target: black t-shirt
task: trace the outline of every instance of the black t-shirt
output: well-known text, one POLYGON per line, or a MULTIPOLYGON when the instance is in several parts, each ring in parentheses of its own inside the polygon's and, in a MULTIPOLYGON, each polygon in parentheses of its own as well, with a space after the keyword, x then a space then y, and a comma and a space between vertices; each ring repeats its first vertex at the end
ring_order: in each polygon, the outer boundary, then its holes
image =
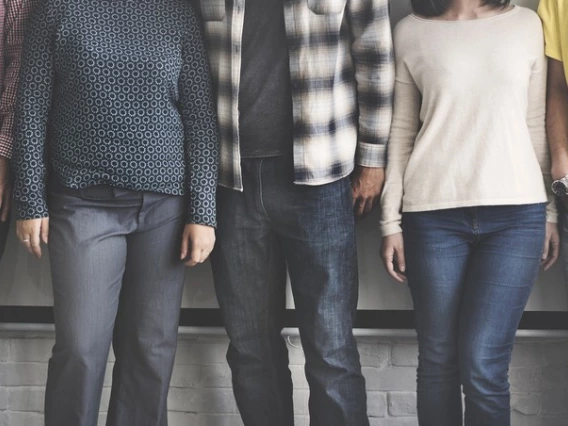
POLYGON ((284 18, 283 0, 246 0, 245 16, 242 43, 242 55, 241 78, 239 93, 239 104, 240 148, 242 157, 264 157, 289 154, 292 150, 293 127, 292 100, 288 48, 284 18))

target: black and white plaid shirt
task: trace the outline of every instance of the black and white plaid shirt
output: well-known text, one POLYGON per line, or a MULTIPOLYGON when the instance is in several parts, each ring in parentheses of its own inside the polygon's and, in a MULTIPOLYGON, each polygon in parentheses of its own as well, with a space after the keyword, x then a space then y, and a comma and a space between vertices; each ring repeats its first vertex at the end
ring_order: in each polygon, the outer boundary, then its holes
MULTIPOLYGON (((293 99, 295 184, 319 185, 335 181, 350 174, 356 164, 372 167, 385 166, 386 147, 391 125, 393 91, 395 74, 388 0, 282 0, 289 48, 292 93, 293 99)), ((241 71, 241 46, 246 0, 199 0, 203 17, 213 79, 217 90, 218 112, 221 136, 220 185, 242 191, 241 162, 239 144, 239 90, 241 71)))

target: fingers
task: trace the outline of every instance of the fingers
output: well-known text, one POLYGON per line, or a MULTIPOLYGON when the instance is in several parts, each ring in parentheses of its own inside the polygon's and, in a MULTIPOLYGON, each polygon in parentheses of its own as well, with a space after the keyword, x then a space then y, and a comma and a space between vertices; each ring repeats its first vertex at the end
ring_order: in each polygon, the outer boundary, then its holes
POLYGON ((206 261, 213 249, 215 238, 215 234, 214 229, 208 226, 194 224, 190 224, 185 227, 183 236, 181 254, 186 266, 193 267, 206 261))
POLYGON ((557 234, 553 233, 549 239, 547 236, 547 241, 545 245, 545 249, 546 257, 543 253, 543 266, 545 271, 549 270, 556 262, 558 260, 560 252, 560 242, 559 238, 557 234))
POLYGON ((387 271, 389 275, 399 283, 403 283, 406 281, 406 277, 405 273, 406 267, 403 246, 401 245, 397 245, 386 242, 383 247, 383 262, 387 271))
POLYGON ((36 258, 40 259, 42 255, 41 248, 41 238, 40 234, 41 230, 40 228, 35 228, 33 234, 30 235, 30 246, 31 252, 36 258))
POLYGON ((364 199, 362 198, 358 198, 355 200, 354 207, 354 213, 356 217, 361 218, 364 216, 366 203, 364 199))
POLYGON ((550 237, 547 233, 547 235, 545 239, 544 249, 542 255, 542 260, 543 264, 545 263, 549 256, 550 242, 550 237))
POLYGON ((400 273, 405 276, 404 274, 406 270, 406 266, 404 250, 402 246, 397 246, 399 247, 395 247, 395 251, 396 261, 398 268, 397 268, 400 273))
POLYGON ((183 260, 188 256, 190 240, 189 232, 186 227, 184 231, 181 244, 181 248, 180 259, 183 260))
POLYGON ((204 262, 207 257, 205 256, 204 255, 204 251, 200 249, 193 249, 191 253, 190 259, 186 262, 186 266, 191 267, 193 267, 199 264, 204 262))
POLYGON ((49 219, 47 218, 43 219, 42 218, 41 235, 41 239, 43 242, 43 243, 47 245, 48 244, 49 230, 49 219))
POLYGON ((17 221, 16 232, 18 238, 27 251, 39 259, 42 255, 41 241, 47 242, 49 223, 49 219, 46 218, 42 219, 37 219, 17 221))
POLYGON ((354 197, 354 213, 357 218, 363 218, 367 216, 374 208, 378 203, 380 197, 354 197))
POLYGON ((193 250, 192 250, 190 258, 188 261, 186 261, 185 265, 189 267, 193 267, 199 264, 201 264, 205 262, 209 256, 211 252, 207 250, 197 249, 193 250))

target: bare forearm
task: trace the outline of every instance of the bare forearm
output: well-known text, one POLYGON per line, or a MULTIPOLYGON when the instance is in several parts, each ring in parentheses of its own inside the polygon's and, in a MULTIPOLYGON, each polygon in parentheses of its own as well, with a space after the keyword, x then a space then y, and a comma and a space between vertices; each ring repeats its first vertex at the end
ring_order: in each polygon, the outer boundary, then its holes
POLYGON ((547 130, 552 162, 552 178, 557 179, 568 174, 568 89, 562 64, 557 61, 551 60, 549 70, 548 93, 547 120, 547 130))

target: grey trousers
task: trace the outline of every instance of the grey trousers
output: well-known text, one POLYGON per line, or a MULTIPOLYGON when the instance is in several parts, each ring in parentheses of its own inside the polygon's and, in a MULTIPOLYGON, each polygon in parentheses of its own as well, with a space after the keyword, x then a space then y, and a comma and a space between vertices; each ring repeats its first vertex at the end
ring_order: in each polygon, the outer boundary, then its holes
POLYGON ((49 364, 45 405, 45 426, 96 426, 109 348, 112 342, 116 360, 114 367, 110 405, 106 426, 167 426, 167 397, 173 366, 185 268, 179 258, 180 242, 187 208, 185 197, 128 191, 105 186, 98 186, 82 190, 74 190, 58 187, 53 188, 49 195, 50 223, 49 249, 53 282, 56 341, 49 364))

